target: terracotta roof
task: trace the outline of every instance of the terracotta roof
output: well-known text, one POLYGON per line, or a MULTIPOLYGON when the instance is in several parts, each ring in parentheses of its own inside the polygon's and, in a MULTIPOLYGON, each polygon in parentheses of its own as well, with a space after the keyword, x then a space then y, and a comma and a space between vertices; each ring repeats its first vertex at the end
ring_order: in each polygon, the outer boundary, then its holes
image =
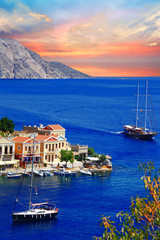
POLYGON ((63 127, 57 124, 58 125, 48 125, 42 129, 47 129, 47 127, 48 127, 53 130, 65 130, 63 127))
POLYGON ((59 136, 60 135, 56 135, 52 134, 48 136, 44 135, 38 135, 37 134, 36 139, 40 141, 46 141, 44 140, 49 141, 57 141, 57 139, 59 136))
POLYGON ((31 138, 25 137, 17 136, 12 139, 11 140, 15 142, 23 142, 21 143, 25 142, 31 138))
POLYGON ((36 138, 37 140, 42 141, 47 140, 45 139, 49 138, 49 136, 43 135, 37 135, 36 138))
MULTIPOLYGON (((17 136, 12 139, 11 140, 15 142, 23 143, 27 142, 28 143, 34 143, 34 142, 33 138, 24 137, 20 136, 17 136)), ((35 143, 38 143, 38 141, 35 141, 35 143)))

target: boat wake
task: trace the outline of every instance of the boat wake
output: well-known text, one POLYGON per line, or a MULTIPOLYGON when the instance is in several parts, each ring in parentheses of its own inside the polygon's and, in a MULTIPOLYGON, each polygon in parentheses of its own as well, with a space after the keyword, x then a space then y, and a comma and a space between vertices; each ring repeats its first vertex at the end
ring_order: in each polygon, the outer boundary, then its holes
POLYGON ((114 134, 120 135, 118 134, 123 134, 123 131, 114 132, 112 131, 109 133, 114 134))

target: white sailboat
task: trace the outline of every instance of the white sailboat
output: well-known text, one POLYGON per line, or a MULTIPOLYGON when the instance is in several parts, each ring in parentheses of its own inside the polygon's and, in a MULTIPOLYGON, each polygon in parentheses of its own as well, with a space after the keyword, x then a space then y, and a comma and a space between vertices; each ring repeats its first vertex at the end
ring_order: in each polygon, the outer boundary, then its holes
MULTIPOLYGON (((148 140, 151 139, 156 135, 157 135, 157 132, 153 131, 152 127, 151 129, 147 128, 147 120, 148 116, 147 114, 149 110, 148 109, 148 81, 146 81, 146 86, 145 103, 145 110, 139 109, 139 83, 138 81, 137 96, 137 100, 136 117, 136 125, 124 125, 124 134, 128 136, 137 138, 144 139, 148 140), (139 112, 142 112, 145 111, 144 126, 139 126, 139 112)), ((155 124, 156 126, 156 123, 155 124)))
MULTIPOLYGON (((55 218, 55 217, 58 213, 58 209, 57 209, 55 204, 47 202, 33 204, 32 201, 32 197, 33 179, 33 169, 34 161, 35 143, 35 135, 34 138, 34 144, 33 149, 34 147, 32 162, 31 182, 30 189, 29 203, 29 207, 27 210, 20 212, 13 212, 12 215, 13 221, 32 221, 47 220, 55 218)), ((15 205, 19 202, 18 197, 18 195, 15 202, 15 205)), ((20 188, 19 191, 20 193, 20 188)), ((18 194, 19 196, 19 193, 18 194)))

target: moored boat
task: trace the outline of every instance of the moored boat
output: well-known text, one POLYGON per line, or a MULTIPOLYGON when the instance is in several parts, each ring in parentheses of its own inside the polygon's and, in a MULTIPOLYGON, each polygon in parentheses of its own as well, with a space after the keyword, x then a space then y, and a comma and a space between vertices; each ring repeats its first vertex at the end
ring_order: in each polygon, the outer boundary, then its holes
POLYGON ((73 172, 69 170, 67 170, 64 168, 63 168, 59 170, 54 172, 55 175, 60 175, 67 176, 71 176, 76 175, 76 172, 73 172))
POLYGON ((44 202, 46 203, 42 203, 32 204, 30 210, 22 212, 14 213, 12 214, 13 220, 14 221, 30 221, 45 220, 49 220, 55 218, 55 217, 58 213, 58 208, 57 210, 56 205, 48 202, 44 202))
POLYGON ((52 174, 49 170, 40 170, 43 172, 43 176, 53 176, 53 172, 52 174))
POLYGON ((92 176, 94 175, 94 172, 90 170, 79 170, 79 173, 92 176))
POLYGON ((44 173, 42 171, 38 170, 33 170, 33 171, 36 176, 40 176, 43 177, 44 175, 44 173))
POLYGON ((20 178, 21 176, 21 174, 16 173, 8 172, 6 176, 8 178, 20 178))

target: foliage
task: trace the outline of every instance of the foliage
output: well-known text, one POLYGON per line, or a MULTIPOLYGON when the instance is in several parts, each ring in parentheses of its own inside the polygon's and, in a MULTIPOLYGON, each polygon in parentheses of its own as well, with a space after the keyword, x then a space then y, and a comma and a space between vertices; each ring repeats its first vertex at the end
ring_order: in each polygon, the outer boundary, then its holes
POLYGON ((3 117, 0 121, 0 129, 2 132, 6 132, 13 133, 15 125, 12 120, 8 119, 7 117, 3 117))
POLYGON ((73 156, 71 159, 70 157, 70 162, 72 165, 73 167, 74 160, 73 156))
POLYGON ((90 156, 91 154, 91 157, 94 153, 94 149, 90 147, 88 149, 88 155, 90 156))
POLYGON ((75 160, 79 161, 79 155, 76 155, 74 156, 75 160))
POLYGON ((95 153, 91 156, 95 157, 99 157, 100 156, 96 153, 95 153))
POLYGON ((61 150, 60 154, 61 152, 61 160, 60 158, 61 162, 64 161, 66 162, 66 165, 69 160, 73 165, 74 160, 73 153, 72 151, 65 150, 61 150))
POLYGON ((99 159, 102 161, 105 161, 106 160, 106 156, 107 155, 104 154, 100 155, 99 159))
POLYGON ((75 154, 74 159, 78 161, 82 161, 82 155, 76 155, 75 154))
POLYGON ((148 196, 145 198, 141 198, 137 196, 135 199, 133 197, 131 200, 130 212, 128 213, 121 212, 116 215, 119 217, 120 223, 120 231, 115 227, 114 222, 109 219, 109 217, 102 217, 102 225, 104 226, 105 230, 102 237, 94 237, 94 239, 105 240, 147 240, 151 239, 158 240, 160 239, 160 178, 159 173, 153 177, 152 177, 154 169, 153 163, 151 162, 149 163, 140 165, 139 169, 144 171, 144 175, 142 178, 144 182, 144 186, 148 192, 148 196))

